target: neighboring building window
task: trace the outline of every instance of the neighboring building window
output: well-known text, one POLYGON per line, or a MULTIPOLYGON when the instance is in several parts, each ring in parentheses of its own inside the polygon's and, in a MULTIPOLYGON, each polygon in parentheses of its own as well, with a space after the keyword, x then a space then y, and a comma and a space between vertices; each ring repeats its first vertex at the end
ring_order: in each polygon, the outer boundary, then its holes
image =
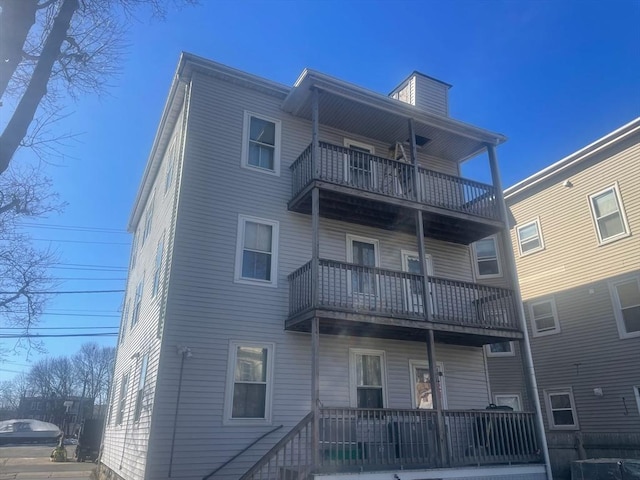
POLYGON ((241 215, 239 216, 235 276, 235 281, 243 283, 252 283, 273 286, 277 286, 277 258, 279 222, 241 215))
POLYGON ((136 399, 134 414, 134 422, 138 422, 141 416, 143 396, 144 396, 144 391, 146 380, 148 361, 148 355, 144 355, 142 359, 140 374, 140 378, 138 384, 138 389, 136 399))
POLYGON ((145 214, 145 219, 143 233, 141 242, 141 246, 143 246, 150 233, 152 224, 153 212, 154 203, 155 195, 153 195, 150 201, 145 214))
POLYGON ((617 184, 593 195, 589 196, 590 205, 595 224, 598 237, 599 243, 605 243, 629 235, 629 231, 620 196, 617 184))
POLYGON ((531 318, 532 331, 534 336, 540 336, 552 334, 560 332, 560 327, 557 314, 555 302, 553 299, 531 302, 529 306, 531 318))
POLYGON ((249 342, 241 342, 231 341, 230 346, 228 381, 228 392, 226 406, 226 419, 231 421, 264 422, 270 422, 271 409, 273 357, 275 348, 274 344, 261 344, 249 342))
POLYGON ((506 406, 511 407, 515 411, 522 411, 521 399, 519 394, 495 394, 494 399, 495 405, 500 406, 506 406))
POLYGON ((280 171, 280 149, 281 123, 280 121, 248 112, 244 113, 244 133, 242 155, 242 167, 254 169, 267 173, 279 175, 280 171))
POLYGON ((544 249, 544 244, 539 219, 533 221, 516 227, 517 237, 519 247, 520 255, 524 256, 544 249))
POLYGON ((121 379, 119 399, 117 412, 116 417, 116 425, 121 425, 123 421, 126 405, 126 399, 128 387, 129 375, 125 374, 121 379))
POLYGON ((557 390, 548 390, 544 392, 546 403, 550 429, 562 429, 575 430, 579 428, 578 423, 574 399, 571 389, 559 389, 557 390))
POLYGON ((476 242, 473 245, 474 262, 476 275, 479 278, 489 278, 502 276, 498 257, 497 238, 495 235, 476 242))
POLYGON ((635 337, 640 336, 640 276, 636 276, 615 281, 609 283, 611 293, 614 306, 614 313, 617 322, 619 333, 621 338, 635 337))
POLYGON ((384 408, 386 404, 386 390, 385 357, 384 352, 370 350, 350 349, 351 399, 352 406, 359 408, 384 408))
POLYGON ((514 349, 513 342, 509 341, 494 343, 485 346, 486 353, 488 357, 493 357, 514 356, 514 349))
POLYGON ((634 386, 633 388, 634 394, 636 401, 639 413, 640 413, 640 386, 634 386))
POLYGON ((135 326, 139 319, 141 307, 142 298, 143 294, 144 276, 143 277, 138 284, 136 288, 134 300, 132 316, 131 321, 131 327, 135 326))
POLYGON ((155 297, 159 290, 160 282, 162 267, 163 256, 164 244, 164 237, 158 243, 154 268, 152 287, 152 298, 156 298, 155 297))

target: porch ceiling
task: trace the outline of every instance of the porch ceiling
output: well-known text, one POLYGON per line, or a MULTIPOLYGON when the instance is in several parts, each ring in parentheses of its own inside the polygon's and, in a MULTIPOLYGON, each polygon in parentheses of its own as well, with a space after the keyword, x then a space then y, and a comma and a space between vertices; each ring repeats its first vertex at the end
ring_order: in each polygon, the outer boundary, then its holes
POLYGON ((305 71, 283 103, 283 109, 296 116, 311 120, 312 90, 316 87, 319 91, 319 116, 321 124, 386 142, 391 146, 398 141, 405 141, 409 140, 408 125, 408 118, 414 118, 415 133, 430 140, 424 146, 418 148, 425 154, 452 161, 461 162, 482 152, 488 143, 496 145, 506 141, 504 136, 474 127, 443 116, 427 113, 413 106, 332 78, 317 72, 305 71))

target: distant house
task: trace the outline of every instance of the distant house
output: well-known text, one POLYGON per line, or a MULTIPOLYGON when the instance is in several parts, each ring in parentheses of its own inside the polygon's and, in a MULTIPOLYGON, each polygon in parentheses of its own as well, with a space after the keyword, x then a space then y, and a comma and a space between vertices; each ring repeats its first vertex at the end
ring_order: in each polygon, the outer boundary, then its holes
POLYGON ((250 479, 463 478, 539 480, 547 479, 541 418, 533 400, 515 411, 492 409, 484 346, 504 342, 525 342, 513 273, 506 263, 499 267, 505 275, 492 286, 474 280, 474 268, 491 277, 498 267, 490 245, 473 250, 470 244, 491 235, 508 238, 495 150, 505 137, 449 117, 448 85, 415 71, 388 96, 306 69, 292 87, 286 86, 185 53, 180 60, 128 225, 134 237, 110 404, 100 466, 103 477, 131 479, 250 479), (460 177, 460 163, 476 155, 485 155, 493 173, 491 186, 460 177))
MULTIPOLYGON (((640 117, 506 190, 505 197, 512 216, 511 233, 531 343, 540 398, 556 478, 568 478, 569 461, 585 455, 592 457, 640 457, 640 117)), ((490 352, 488 360, 492 392, 496 403, 516 404, 528 396, 520 380, 522 371, 516 345, 510 345, 490 352)))
POLYGON ((74 434, 84 418, 93 418, 94 404, 93 399, 74 396, 53 398, 47 397, 36 397, 22 397, 17 412, 17 418, 35 419, 55 424, 67 435, 74 434))

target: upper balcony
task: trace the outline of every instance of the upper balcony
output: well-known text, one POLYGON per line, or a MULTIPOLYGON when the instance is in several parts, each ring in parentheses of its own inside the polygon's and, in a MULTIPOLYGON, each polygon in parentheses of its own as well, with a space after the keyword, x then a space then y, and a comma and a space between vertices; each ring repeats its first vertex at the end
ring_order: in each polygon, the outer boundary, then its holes
POLYGON ((320 189, 320 216, 392 230, 415 232, 415 209, 422 211, 426 236, 455 243, 468 244, 497 232, 503 228, 494 186, 430 170, 419 166, 416 170, 413 165, 404 161, 392 160, 360 151, 320 141, 318 161, 314 162, 311 145, 307 147, 292 165, 292 196, 288 205, 290 210, 307 214, 311 212, 311 191, 315 186, 320 189))

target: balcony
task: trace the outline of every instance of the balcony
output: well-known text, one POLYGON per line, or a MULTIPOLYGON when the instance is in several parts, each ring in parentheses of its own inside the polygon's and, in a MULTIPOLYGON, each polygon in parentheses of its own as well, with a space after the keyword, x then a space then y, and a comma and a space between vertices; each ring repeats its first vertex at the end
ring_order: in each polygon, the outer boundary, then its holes
POLYGON ((331 334, 341 333, 355 335, 414 340, 428 329, 434 329, 436 340, 443 342, 479 346, 484 344, 523 338, 518 326, 515 296, 511 290, 466 282, 429 276, 425 285, 422 276, 399 271, 368 267, 330 260, 320 259, 318 278, 313 278, 311 261, 289 275, 289 291, 290 307, 285 329, 296 331, 310 331, 310 321, 315 315, 321 319, 320 328, 322 333, 331 334), (423 289, 427 286, 430 322, 426 320, 423 289), (313 299, 314 283, 317 290, 317 301, 313 299))
POLYGON ((284 478, 307 478, 308 473, 357 472, 379 470, 453 468, 542 463, 538 438, 535 431, 535 413, 479 410, 443 410, 443 440, 438 442, 436 412, 429 410, 368 409, 345 408, 320 408, 319 413, 318 451, 313 465, 312 414, 306 417, 240 479, 249 480, 284 478))
POLYGON ((495 190, 492 186, 418 167, 418 181, 414 181, 415 171, 414 166, 405 162, 383 158, 364 152, 330 144, 320 141, 318 162, 314 169, 311 144, 292 165, 292 194, 289 210, 308 214, 311 210, 311 189, 319 186, 321 195, 320 216, 389 229, 415 233, 415 219, 413 211, 417 209, 422 212, 426 236, 450 242, 468 244, 497 232, 502 228, 495 190))

